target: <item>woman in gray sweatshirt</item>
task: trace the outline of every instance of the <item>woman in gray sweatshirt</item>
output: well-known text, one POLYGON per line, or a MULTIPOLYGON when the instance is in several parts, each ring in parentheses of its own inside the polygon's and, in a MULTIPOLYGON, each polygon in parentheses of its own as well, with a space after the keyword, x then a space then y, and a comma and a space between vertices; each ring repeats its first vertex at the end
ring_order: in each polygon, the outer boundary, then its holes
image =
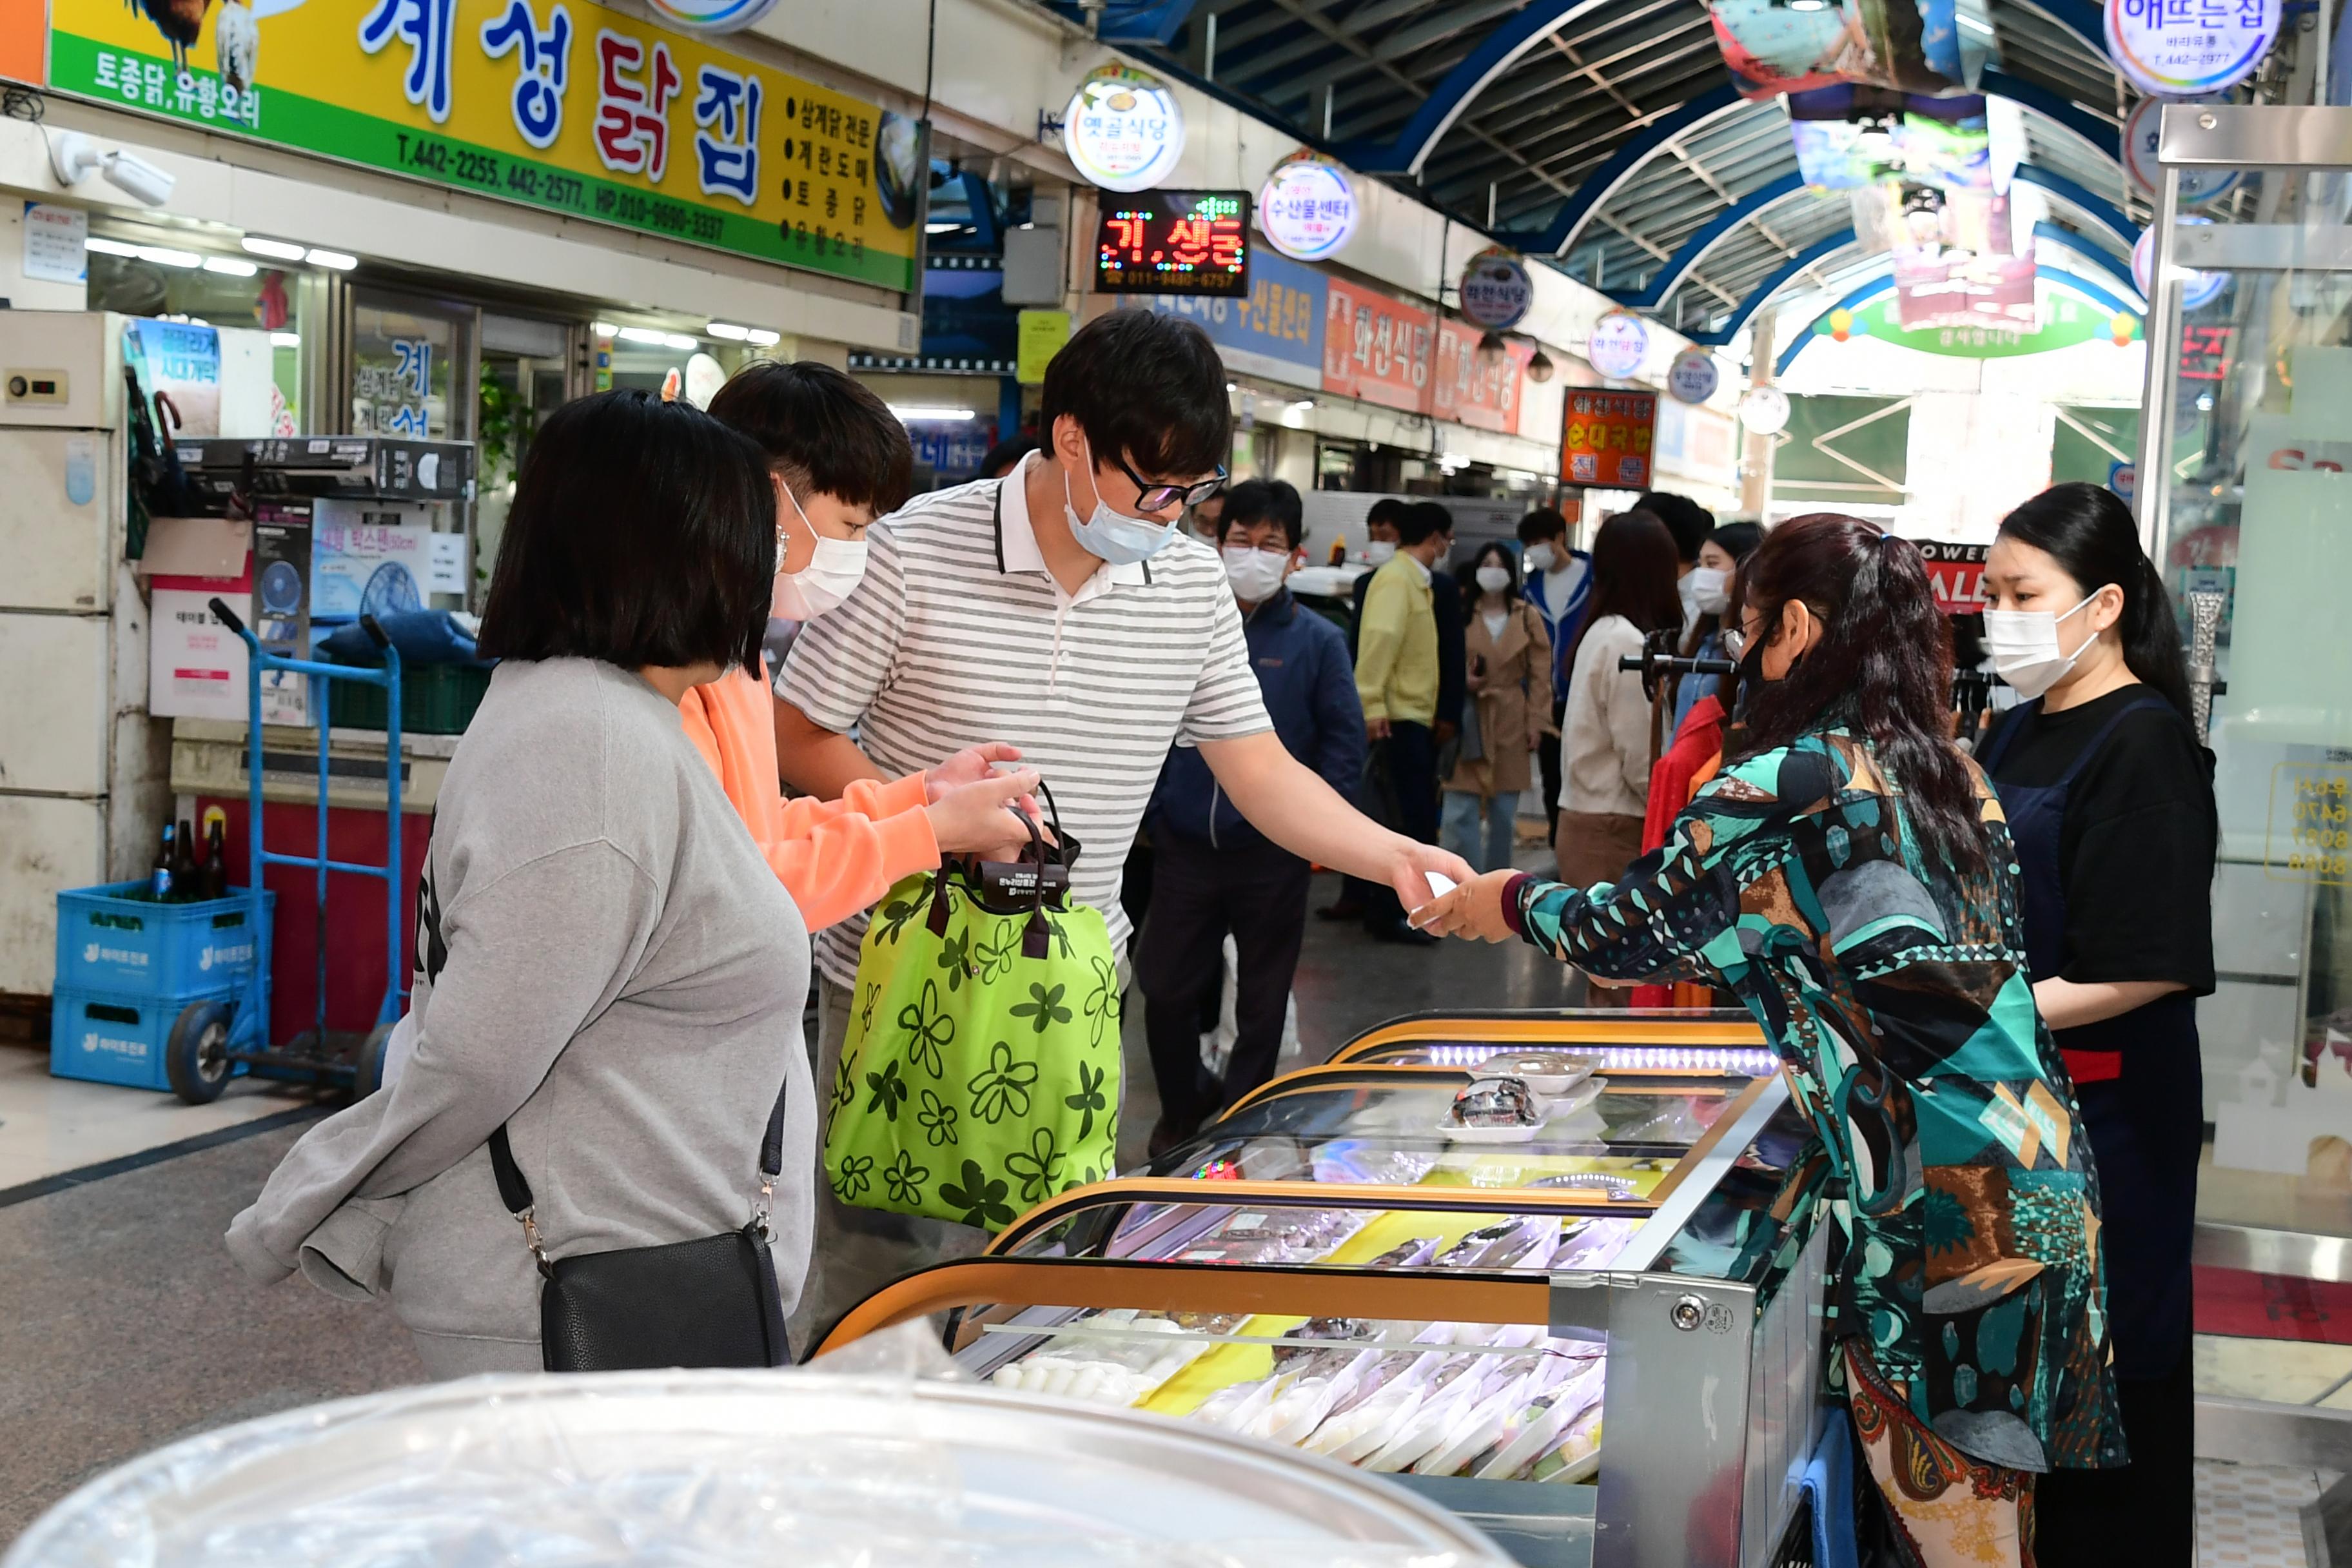
POLYGON ((535 1226, 551 1257, 682 1242, 742 1227, 759 1198, 761 1142, 781 1092, 784 1109, 782 1158, 770 1227, 784 1312, 794 1307, 808 1263, 815 1111, 799 1019, 808 990, 808 939, 796 910, 681 726, 677 703, 688 689, 758 658, 775 565, 775 498, 763 457, 752 443, 686 404, 616 391, 566 405, 538 433, 521 474, 482 619, 481 650, 502 660, 443 781, 420 890, 414 1057, 394 1084, 312 1128, 227 1231, 230 1251, 255 1278, 274 1281, 297 1269, 331 1295, 388 1300, 434 1376, 540 1368, 539 1277, 520 1227, 500 1201, 485 1141, 502 1124, 535 1199, 535 1226))

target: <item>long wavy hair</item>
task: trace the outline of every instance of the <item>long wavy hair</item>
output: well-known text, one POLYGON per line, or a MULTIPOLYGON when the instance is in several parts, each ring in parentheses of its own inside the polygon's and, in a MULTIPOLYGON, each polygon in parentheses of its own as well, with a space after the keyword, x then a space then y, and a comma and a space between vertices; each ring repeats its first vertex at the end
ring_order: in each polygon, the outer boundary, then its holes
POLYGON ((1794 517, 1770 531, 1742 571, 1744 607, 1768 646, 1790 601, 1803 601, 1822 629, 1817 640, 1778 681, 1757 679, 1748 688, 1743 757, 1775 750, 1827 723, 1840 724, 1871 742, 1877 766, 1902 797, 1919 844, 1963 872, 1980 872, 1987 864, 1985 836, 1971 773, 1951 736, 1951 648, 1948 624, 1937 605, 1924 557, 1916 545, 1861 520, 1832 512, 1794 517))

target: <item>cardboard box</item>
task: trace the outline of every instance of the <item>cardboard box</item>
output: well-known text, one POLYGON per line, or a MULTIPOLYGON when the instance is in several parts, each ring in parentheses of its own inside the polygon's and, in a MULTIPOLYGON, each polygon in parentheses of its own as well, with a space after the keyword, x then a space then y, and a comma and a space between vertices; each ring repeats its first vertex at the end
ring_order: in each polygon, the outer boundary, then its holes
POLYGON ((140 574, 153 579, 198 578, 210 580, 239 577, 247 573, 252 534, 248 521, 217 517, 173 518, 158 517, 151 519, 144 552, 137 565, 140 574))
POLYGON ((224 500, 231 490, 247 488, 253 496, 303 499, 328 496, 409 500, 459 501, 473 496, 475 450, 471 444, 407 440, 375 437, 317 437, 247 441, 222 439, 178 441, 174 446, 183 467, 206 494, 224 500))
MULTIPOLYGON (((309 503, 262 502, 257 506, 254 536, 252 628, 265 650, 281 657, 307 657, 312 645, 312 517, 309 503)), ((279 671, 265 671, 263 679, 263 717, 266 723, 310 725, 310 678, 279 671)))
POLYGON ((433 507, 426 504, 321 498, 311 504, 310 613, 319 620, 348 621, 364 613, 381 615, 427 607, 432 594, 462 592, 462 578, 452 583, 446 554, 434 548, 433 507))

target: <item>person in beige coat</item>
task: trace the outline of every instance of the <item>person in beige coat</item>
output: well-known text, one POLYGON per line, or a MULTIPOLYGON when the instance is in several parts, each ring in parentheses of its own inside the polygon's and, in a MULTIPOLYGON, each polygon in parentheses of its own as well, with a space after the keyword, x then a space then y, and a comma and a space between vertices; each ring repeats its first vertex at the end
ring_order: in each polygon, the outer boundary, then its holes
POLYGON ((1531 756, 1545 735, 1556 732, 1551 721, 1551 648, 1541 616, 1520 596, 1517 558, 1503 542, 1489 542, 1462 574, 1464 602, 1471 606, 1465 617, 1465 709, 1459 763, 1445 784, 1441 843, 1484 872, 1512 865, 1517 799, 1532 782, 1531 756))

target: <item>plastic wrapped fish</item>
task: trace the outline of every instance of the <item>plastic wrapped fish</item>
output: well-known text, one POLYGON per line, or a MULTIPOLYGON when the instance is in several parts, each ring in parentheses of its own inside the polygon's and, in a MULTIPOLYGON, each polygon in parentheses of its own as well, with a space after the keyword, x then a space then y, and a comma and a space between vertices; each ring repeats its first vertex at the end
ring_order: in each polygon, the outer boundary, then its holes
POLYGON ((1538 1127, 1544 1119, 1541 1104, 1525 1081, 1512 1077, 1480 1078, 1458 1092, 1454 1101, 1452 1116, 1455 1125, 1472 1129, 1508 1129, 1538 1127))

